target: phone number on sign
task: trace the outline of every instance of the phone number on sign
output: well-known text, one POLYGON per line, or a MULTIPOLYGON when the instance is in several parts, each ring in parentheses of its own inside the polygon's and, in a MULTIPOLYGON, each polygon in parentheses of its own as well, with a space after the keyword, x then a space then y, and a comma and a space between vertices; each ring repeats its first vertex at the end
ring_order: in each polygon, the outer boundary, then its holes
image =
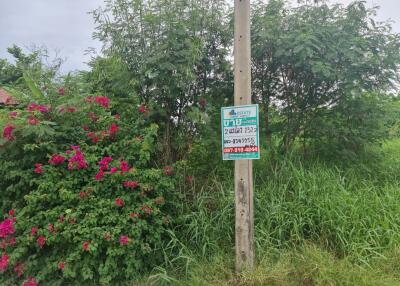
POLYGON ((259 148, 255 146, 251 147, 236 147, 224 148, 224 153, 245 153, 258 152, 259 148))

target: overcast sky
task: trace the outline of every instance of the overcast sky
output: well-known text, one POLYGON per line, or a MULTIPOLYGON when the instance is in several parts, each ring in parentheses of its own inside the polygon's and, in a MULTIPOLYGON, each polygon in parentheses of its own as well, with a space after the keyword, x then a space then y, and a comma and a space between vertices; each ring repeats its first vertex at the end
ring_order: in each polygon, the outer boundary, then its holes
MULTIPOLYGON (((87 69, 85 62, 89 60, 89 55, 84 55, 86 50, 91 47, 100 50, 102 44, 92 39, 92 33, 94 30, 94 24, 91 16, 88 12, 102 5, 103 0, 0 0, 0 58, 9 58, 6 49, 14 44, 24 47, 29 47, 33 45, 39 46, 44 45, 51 51, 59 51, 59 53, 66 61, 61 70, 65 72, 77 69, 87 69)), ((368 6, 377 5, 381 7, 379 11, 378 18, 382 20, 392 19, 394 22, 393 27, 396 32, 400 33, 400 0, 366 0, 368 6)), ((348 4, 352 0, 336 0, 330 2, 337 2, 348 4)))
POLYGON ((8 57, 6 49, 14 44, 25 47, 45 45, 50 51, 58 50, 60 54, 66 61, 63 66, 63 72, 78 69, 86 69, 84 62, 88 60, 89 56, 84 55, 85 51, 90 47, 100 49, 102 44, 92 39, 92 33, 94 30, 94 24, 91 16, 88 12, 103 4, 103 0, 0 0, 0 58, 4 58, 8 57))

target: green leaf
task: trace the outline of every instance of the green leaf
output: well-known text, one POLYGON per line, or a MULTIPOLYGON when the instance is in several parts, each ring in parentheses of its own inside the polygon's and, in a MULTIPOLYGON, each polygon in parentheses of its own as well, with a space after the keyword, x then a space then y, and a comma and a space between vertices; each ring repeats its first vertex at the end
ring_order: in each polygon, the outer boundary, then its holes
POLYGON ((32 94, 36 99, 41 100, 45 99, 44 95, 42 93, 39 88, 38 88, 34 82, 31 77, 29 77, 27 73, 24 72, 23 75, 23 79, 24 77, 25 82, 30 90, 32 94))

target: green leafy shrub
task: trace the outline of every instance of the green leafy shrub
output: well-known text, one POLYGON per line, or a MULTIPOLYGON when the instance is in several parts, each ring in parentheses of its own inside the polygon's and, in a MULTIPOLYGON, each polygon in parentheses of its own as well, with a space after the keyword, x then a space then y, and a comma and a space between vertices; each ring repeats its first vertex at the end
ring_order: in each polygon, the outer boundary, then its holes
POLYGON ((0 167, 0 188, 2 195, 1 205, 3 217, 0 227, 0 238, 2 253, 0 260, 0 285, 20 285, 31 279, 41 285, 62 285, 79 283, 85 285, 122 285, 139 277, 141 273, 160 262, 162 258, 159 249, 171 222, 175 185, 172 167, 158 168, 155 163, 158 125, 146 123, 145 106, 120 109, 120 114, 113 114, 113 106, 119 106, 105 97, 68 97, 60 95, 43 98, 43 104, 31 103, 26 107, 9 113, 1 112, 3 132, 0 144, 0 156, 2 163, 0 167))

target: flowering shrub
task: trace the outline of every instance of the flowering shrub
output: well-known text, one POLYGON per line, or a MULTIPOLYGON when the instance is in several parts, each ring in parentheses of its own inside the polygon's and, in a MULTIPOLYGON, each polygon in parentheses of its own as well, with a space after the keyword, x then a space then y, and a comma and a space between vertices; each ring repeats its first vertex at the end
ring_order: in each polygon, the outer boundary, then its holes
POLYGON ((76 104, 62 102, 68 98, 59 89, 56 107, 47 103, 28 103, 27 108, 1 115, 3 119, 2 134, 0 141, 0 176, 4 178, 0 182, 2 219, 0 216, 0 285, 121 285, 124 281, 131 282, 144 271, 156 265, 163 259, 159 250, 165 232, 169 226, 174 209, 174 173, 171 166, 156 168, 154 162, 157 145, 157 125, 147 125, 142 112, 137 110, 137 106, 114 109, 112 101, 105 97, 75 98, 76 104))

